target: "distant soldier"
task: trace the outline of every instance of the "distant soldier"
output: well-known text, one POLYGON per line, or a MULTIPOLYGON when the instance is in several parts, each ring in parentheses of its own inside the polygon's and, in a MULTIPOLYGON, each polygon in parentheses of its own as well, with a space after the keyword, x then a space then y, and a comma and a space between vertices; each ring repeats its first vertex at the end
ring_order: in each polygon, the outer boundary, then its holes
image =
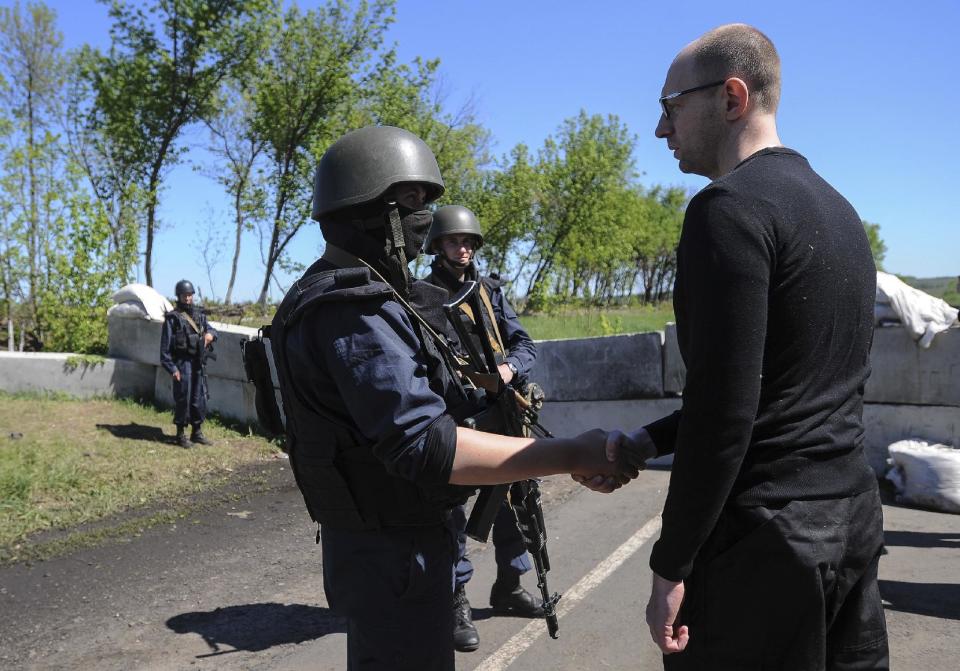
POLYGON ((174 421, 177 427, 177 443, 184 448, 190 448, 192 443, 208 445, 213 443, 203 435, 202 427, 207 411, 206 402, 207 398, 206 377, 204 373, 204 358, 207 350, 217 338, 217 333, 209 324, 203 311, 194 305, 194 287, 189 280, 181 280, 176 285, 176 308, 166 314, 161 340, 160 364, 172 377, 175 406, 174 421), (188 441, 184 430, 188 423, 193 427, 188 441))
MULTIPOLYGON (((536 347, 520 323, 516 313, 502 292, 498 278, 480 275, 473 258, 484 242, 478 218, 470 209, 457 205, 447 205, 436 210, 424 250, 436 255, 426 281, 447 290, 452 295, 457 294, 465 280, 479 281, 481 302, 488 314, 484 321, 491 332, 481 333, 476 315, 470 314, 467 304, 461 306, 461 318, 465 320, 468 333, 487 338, 496 356, 499 372, 504 381, 520 389, 525 382, 536 359, 536 347)), ((495 520, 492 536, 497 566, 497 577, 490 594, 490 603, 494 611, 529 617, 543 617, 542 601, 520 586, 520 576, 530 570, 532 566, 514 516, 505 501, 495 520)), ((473 566, 466 552, 465 509, 461 504, 453 513, 459 528, 458 556, 455 571, 456 588, 454 598, 454 644, 459 651, 474 651, 479 645, 479 634, 472 621, 472 611, 464 587, 473 575, 473 566)))

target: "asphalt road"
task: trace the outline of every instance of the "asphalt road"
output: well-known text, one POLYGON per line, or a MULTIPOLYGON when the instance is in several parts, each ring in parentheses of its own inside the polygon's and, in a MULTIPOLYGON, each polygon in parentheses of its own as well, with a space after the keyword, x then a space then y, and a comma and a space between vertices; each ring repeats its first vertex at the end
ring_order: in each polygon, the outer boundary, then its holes
MULTIPOLYGON (((0 568, 0 668, 95 670, 257 669, 267 671, 345 668, 344 623, 327 609, 322 589, 320 549, 313 542, 314 532, 285 464, 269 464, 273 490, 113 544, 40 563, 0 568)), ((608 497, 582 490, 567 478, 551 478, 545 483, 552 588, 562 592, 559 640, 550 640, 542 622, 492 616, 486 601, 495 571, 491 549, 477 544, 470 549, 476 571, 468 589, 482 641, 478 652, 457 655, 457 669, 501 670, 659 669, 660 661, 641 620, 649 589, 648 553, 659 532, 658 513, 670 473, 651 469, 631 485, 608 497)), ((891 639, 893 669, 956 670, 960 647, 960 516, 885 506, 888 554, 881 562, 881 577, 891 639)), ((535 588, 533 577, 524 578, 527 588, 535 588)))

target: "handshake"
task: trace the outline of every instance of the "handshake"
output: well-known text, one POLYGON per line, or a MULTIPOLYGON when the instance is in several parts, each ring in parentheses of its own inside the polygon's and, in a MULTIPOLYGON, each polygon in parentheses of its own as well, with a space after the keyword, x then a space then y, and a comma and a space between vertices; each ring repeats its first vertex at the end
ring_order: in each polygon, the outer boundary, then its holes
POLYGON ((656 447, 645 429, 641 428, 629 433, 617 430, 606 432, 598 428, 581 434, 572 440, 581 444, 589 458, 571 477, 580 484, 594 491, 610 493, 637 477, 640 471, 646 469, 646 461, 657 456, 656 447))

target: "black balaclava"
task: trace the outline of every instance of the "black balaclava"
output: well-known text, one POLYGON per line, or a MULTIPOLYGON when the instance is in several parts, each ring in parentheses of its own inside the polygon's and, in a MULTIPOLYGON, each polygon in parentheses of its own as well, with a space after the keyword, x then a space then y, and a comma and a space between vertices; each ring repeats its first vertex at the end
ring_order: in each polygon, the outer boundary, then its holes
POLYGON ((326 241, 361 258, 382 273, 402 296, 408 296, 411 280, 407 264, 419 255, 432 223, 432 213, 428 210, 413 210, 396 204, 377 201, 354 209, 339 217, 333 217, 320 222, 321 230, 326 241), (402 247, 395 245, 395 240, 398 236, 402 242, 402 247))

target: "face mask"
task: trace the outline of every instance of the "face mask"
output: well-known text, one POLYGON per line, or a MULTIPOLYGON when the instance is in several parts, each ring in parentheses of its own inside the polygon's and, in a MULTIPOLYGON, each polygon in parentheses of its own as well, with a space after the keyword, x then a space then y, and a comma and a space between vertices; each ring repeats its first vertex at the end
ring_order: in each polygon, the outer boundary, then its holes
POLYGON ((412 210, 398 205, 397 207, 401 221, 401 226, 404 237, 404 250, 407 260, 411 261, 421 253, 424 242, 429 232, 433 219, 433 214, 428 210, 412 210))

